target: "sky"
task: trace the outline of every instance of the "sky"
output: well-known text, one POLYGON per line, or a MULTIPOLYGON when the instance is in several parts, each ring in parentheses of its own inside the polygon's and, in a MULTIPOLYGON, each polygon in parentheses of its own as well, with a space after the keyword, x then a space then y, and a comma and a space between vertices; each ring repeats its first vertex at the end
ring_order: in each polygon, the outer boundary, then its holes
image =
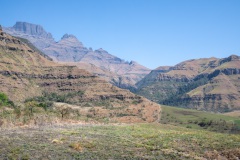
POLYGON ((95 50, 101 48, 118 57, 127 61, 133 60, 151 69, 155 69, 159 66, 174 65, 183 61, 191 59, 215 57, 220 58, 227 57, 232 54, 240 55, 240 0, 39 0, 1 0, 1 9, 0 24, 5 27, 13 26, 18 21, 28 22, 41 25, 46 31, 51 33, 57 42, 66 33, 75 35, 86 47, 91 47, 95 50))

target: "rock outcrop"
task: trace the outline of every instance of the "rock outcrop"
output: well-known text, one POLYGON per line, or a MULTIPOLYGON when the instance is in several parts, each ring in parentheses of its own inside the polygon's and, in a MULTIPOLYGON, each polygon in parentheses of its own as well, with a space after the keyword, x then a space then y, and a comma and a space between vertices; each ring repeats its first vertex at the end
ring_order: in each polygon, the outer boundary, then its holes
POLYGON ((75 66, 66 66, 49 60, 32 48, 26 43, 3 32, 1 32, 0 37, 0 82, 1 86, 0 91, 6 93, 13 102, 22 102, 26 99, 36 96, 41 96, 44 92, 49 94, 54 93, 61 95, 71 94, 71 98, 69 99, 69 103, 77 105, 79 109, 83 113, 102 118, 107 116, 114 121, 131 122, 153 122, 159 120, 161 108, 158 104, 152 102, 140 96, 134 94, 126 90, 118 88, 84 70, 79 69, 75 66))
POLYGON ((52 33, 47 33, 43 28, 42 26, 28 23, 24 22, 16 22, 16 23, 13 27, 14 30, 17 31, 24 33, 28 35, 38 36, 44 38, 49 39, 53 39, 52 35, 50 34, 52 33))

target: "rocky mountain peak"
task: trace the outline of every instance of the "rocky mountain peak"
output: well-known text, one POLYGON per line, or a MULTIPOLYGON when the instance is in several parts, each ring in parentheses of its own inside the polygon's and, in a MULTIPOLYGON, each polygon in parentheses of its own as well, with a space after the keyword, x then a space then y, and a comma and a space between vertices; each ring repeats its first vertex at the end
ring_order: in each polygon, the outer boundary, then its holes
POLYGON ((129 61, 129 65, 134 65, 139 64, 135 61, 131 61, 130 63, 129 61))
POLYGON ((240 59, 240 57, 236 55, 232 55, 227 58, 231 61, 238 60, 240 59))
POLYGON ((16 22, 16 23, 13 27, 14 30, 17 31, 23 32, 23 33, 35 36, 39 36, 45 38, 53 39, 51 33, 47 33, 43 28, 42 26, 38 25, 25 22, 16 22))
POLYGON ((78 47, 83 48, 83 46, 82 42, 79 41, 74 35, 70 34, 64 34, 60 41, 57 43, 64 45, 75 47, 78 47))
POLYGON ((220 65, 224 63, 234 61, 238 61, 240 58, 239 56, 235 55, 230 55, 229 57, 221 59, 220 64, 220 65))
POLYGON ((65 39, 72 38, 77 39, 74 35, 70 34, 64 34, 62 38, 60 39, 65 39))
POLYGON ((107 51, 101 48, 98 49, 94 51, 98 52, 103 53, 101 52, 109 53, 107 51))
POLYGON ((2 26, 0 24, 0 32, 2 32, 2 26))

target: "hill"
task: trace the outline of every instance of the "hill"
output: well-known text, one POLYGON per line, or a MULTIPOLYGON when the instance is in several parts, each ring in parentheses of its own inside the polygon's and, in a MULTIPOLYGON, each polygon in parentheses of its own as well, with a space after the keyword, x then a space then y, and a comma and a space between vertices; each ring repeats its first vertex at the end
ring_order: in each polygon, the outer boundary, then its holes
POLYGON ((82 70, 74 66, 67 66, 55 63, 46 58, 40 53, 33 49, 26 43, 5 33, 0 30, 0 81, 1 85, 0 92, 6 93, 11 100, 16 103, 21 103, 31 98, 35 100, 46 98, 59 102, 69 103, 73 105, 77 106, 77 111, 93 117, 98 117, 103 118, 108 117, 112 119, 112 121, 137 122, 147 121, 151 122, 159 120, 161 110, 160 106, 140 96, 134 94, 126 90, 118 88, 84 70, 82 70))
POLYGON ((230 57, 220 59, 214 58, 206 58, 193 60, 189 60, 178 64, 172 67, 160 67, 154 70, 143 79, 137 83, 138 88, 137 93, 146 97, 158 103, 202 110, 218 112, 226 112, 235 110, 239 110, 240 102, 240 88, 239 84, 240 64, 240 60, 239 56, 235 55, 228 56, 230 57))
POLYGON ((240 133, 240 121, 239 117, 235 116, 230 116, 229 114, 211 113, 204 111, 198 111, 194 109, 186 109, 162 105, 162 114, 161 118, 160 123, 165 124, 169 124, 183 127, 203 130, 207 130, 216 132, 231 133, 240 133))
POLYGON ((56 43, 51 34, 45 31, 42 26, 28 23, 26 22, 18 22, 12 27, 3 27, 4 31, 14 36, 21 37, 27 39, 35 45, 39 49, 55 61, 59 62, 63 62, 73 64, 77 66, 81 69, 87 69, 89 72, 99 76, 118 87, 124 88, 131 89, 135 88, 135 83, 142 79, 146 75, 150 72, 150 70, 134 61, 128 62, 121 59, 109 53, 101 48, 96 50, 92 50, 92 48, 86 48, 74 35, 68 34, 63 35, 60 41, 57 42, 56 43), (97 70, 102 70, 102 74, 98 74, 92 67, 86 67, 86 65, 94 65, 97 70), (87 64, 85 65, 82 66, 82 64, 87 64))

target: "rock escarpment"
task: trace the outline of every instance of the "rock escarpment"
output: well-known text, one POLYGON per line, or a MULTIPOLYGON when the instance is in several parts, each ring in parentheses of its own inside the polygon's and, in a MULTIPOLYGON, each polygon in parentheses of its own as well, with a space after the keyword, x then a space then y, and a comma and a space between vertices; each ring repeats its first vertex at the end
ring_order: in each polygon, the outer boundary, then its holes
POLYGON ((239 110, 240 102, 240 60, 239 56, 235 55, 230 56, 222 59, 212 58, 208 58, 193 60, 186 61, 172 67, 168 67, 168 68, 164 70, 160 67, 153 71, 137 84, 139 88, 137 93, 155 101, 161 103, 169 105, 173 105, 183 107, 218 112, 225 112, 235 110, 239 110))
POLYGON ((0 82, 1 86, 0 91, 6 93, 13 102, 22 102, 26 99, 36 96, 41 96, 44 92, 49 94, 54 93, 61 95, 71 94, 71 98, 69 99, 69 103, 77 105, 83 113, 102 118, 107 116, 115 121, 130 122, 141 122, 146 121, 151 122, 158 121, 160 115, 161 107, 157 104, 150 101, 140 96, 134 94, 124 89, 120 89, 90 73, 75 66, 67 66, 56 63, 47 59, 32 48, 26 43, 3 32, 0 32, 0 82))

